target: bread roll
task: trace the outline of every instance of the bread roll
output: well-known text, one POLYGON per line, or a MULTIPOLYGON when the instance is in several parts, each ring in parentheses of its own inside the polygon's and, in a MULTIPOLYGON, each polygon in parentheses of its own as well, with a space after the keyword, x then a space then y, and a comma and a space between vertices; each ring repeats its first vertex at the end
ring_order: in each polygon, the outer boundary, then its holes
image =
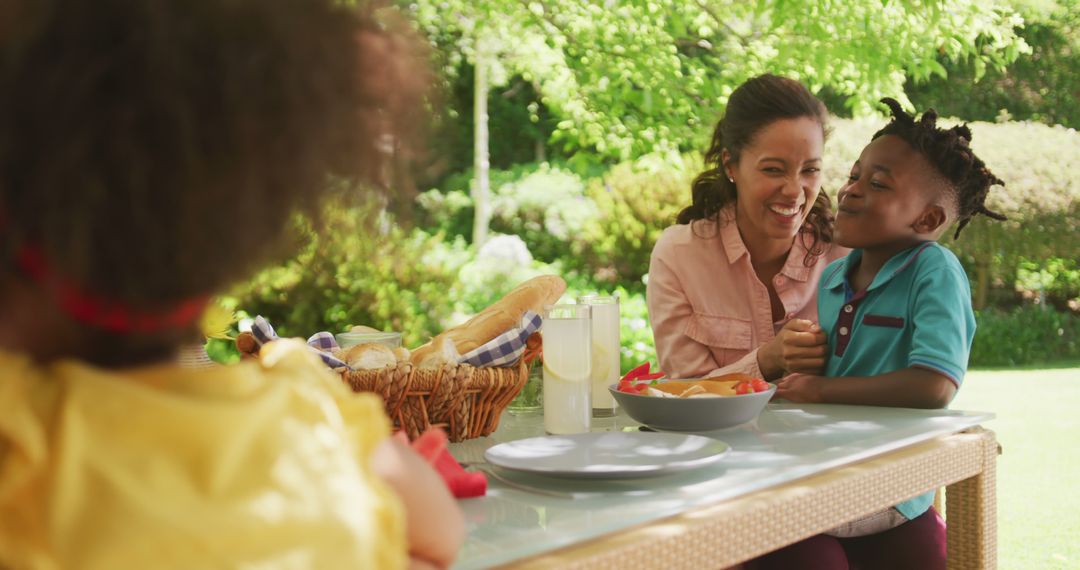
POLYGON ((349 333, 361 334, 380 333, 384 332, 369 326, 358 325, 360 326, 354 326, 350 328, 349 333))
POLYGON ((406 362, 410 361, 410 352, 408 348, 402 347, 397 347, 392 350, 398 362, 406 362))
POLYGON ((253 355, 257 352, 259 346, 254 336, 251 332, 240 332, 235 341, 238 352, 245 357, 253 355))
POLYGON ((380 369, 389 366, 395 366, 397 362, 396 357, 391 349, 379 343, 363 343, 346 349, 344 353, 346 363, 355 370, 368 369, 380 369))
POLYGON ((555 303, 565 293, 566 285, 561 277, 554 275, 546 275, 533 278, 522 283, 506 295, 464 323, 449 329, 438 335, 430 342, 413 350, 411 360, 416 365, 429 358, 432 353, 444 349, 440 344, 437 348, 435 344, 445 338, 452 339, 459 354, 466 354, 519 324, 524 313, 529 310, 540 313, 544 305, 555 303))

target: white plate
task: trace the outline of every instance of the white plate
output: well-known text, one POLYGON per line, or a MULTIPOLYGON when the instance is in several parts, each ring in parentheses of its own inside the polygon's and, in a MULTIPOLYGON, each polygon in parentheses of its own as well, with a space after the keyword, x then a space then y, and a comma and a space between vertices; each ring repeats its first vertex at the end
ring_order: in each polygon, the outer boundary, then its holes
POLYGON ((525 439, 499 444, 486 450, 485 457, 489 463, 507 469, 556 476, 598 478, 642 477, 687 470, 711 464, 720 460, 730 449, 726 443, 712 438, 688 434, 641 432, 598 432, 562 436, 555 435, 525 439))

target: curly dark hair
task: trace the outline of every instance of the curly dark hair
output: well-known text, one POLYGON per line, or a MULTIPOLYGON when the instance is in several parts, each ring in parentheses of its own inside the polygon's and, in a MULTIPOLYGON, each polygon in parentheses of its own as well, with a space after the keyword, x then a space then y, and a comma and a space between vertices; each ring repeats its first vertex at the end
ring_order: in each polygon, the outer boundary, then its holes
POLYGON ((958 224, 953 239, 958 238, 962 230, 978 213, 999 221, 1007 220, 1004 215, 987 209, 984 204, 990 188, 995 185, 1004 185, 1003 181, 990 172, 984 163, 970 148, 972 133, 967 125, 963 124, 947 129, 937 127, 937 112, 933 109, 927 109, 917 121, 913 115, 905 112, 898 101, 892 98, 885 98, 880 101, 889 107, 893 119, 873 135, 872 140, 887 135, 898 136, 924 157, 947 183, 946 192, 957 212, 958 224))
POLYGON ((5 253, 0 261, 0 281, 15 274, 13 252, 32 244, 58 280, 138 311, 159 311, 219 291, 280 252, 293 213, 315 213, 322 195, 331 188, 372 188, 380 181, 389 148, 401 144, 403 133, 417 125, 429 77, 412 38, 394 27, 393 14, 333 0, 147 0, 51 1, 0 0, 0 14, 20 17, 20 25, 0 25, 0 213, 5 253))
MULTIPOLYGON (((719 212, 737 200, 737 192, 734 184, 726 176, 722 159, 723 151, 727 150, 733 160, 737 162, 743 149, 750 144, 760 131, 778 120, 810 117, 822 125, 823 134, 828 135, 826 106, 797 81, 770 74, 764 74, 748 80, 735 89, 729 99, 724 115, 716 125, 710 146, 705 155, 705 170, 696 176, 691 185, 692 203, 679 213, 676 220, 678 224, 687 224, 704 219, 719 219, 719 212)), ((825 251, 825 244, 832 242, 833 216, 830 199, 826 193, 820 192, 800 231, 811 236, 809 252, 803 262, 808 266, 814 265, 814 258, 825 251)))

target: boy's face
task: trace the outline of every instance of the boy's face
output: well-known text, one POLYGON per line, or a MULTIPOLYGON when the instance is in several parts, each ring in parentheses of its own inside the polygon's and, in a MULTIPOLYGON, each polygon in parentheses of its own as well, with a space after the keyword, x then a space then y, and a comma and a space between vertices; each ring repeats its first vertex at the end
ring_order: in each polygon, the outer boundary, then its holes
POLYGON ((935 171, 926 159, 901 138, 893 135, 885 135, 874 140, 866 147, 852 169, 847 183, 838 193, 838 209, 834 230, 834 238, 841 246, 896 253, 927 239, 935 239, 944 225, 944 211, 928 198, 942 182, 935 178, 935 171))

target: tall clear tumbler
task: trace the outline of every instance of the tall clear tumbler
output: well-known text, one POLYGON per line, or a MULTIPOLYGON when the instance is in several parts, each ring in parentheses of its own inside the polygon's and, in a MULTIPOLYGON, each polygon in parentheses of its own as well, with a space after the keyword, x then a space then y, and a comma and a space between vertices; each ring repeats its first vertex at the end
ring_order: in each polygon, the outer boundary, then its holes
POLYGON ((616 402, 608 390, 609 385, 617 383, 620 376, 620 306, 618 296, 602 295, 586 295, 577 298, 578 304, 591 306, 592 337, 591 372, 591 404, 593 417, 610 417, 615 414, 616 402))
POLYGON ((587 305, 558 304, 545 306, 542 325, 543 343, 543 365, 544 421, 545 431, 551 434, 569 434, 589 432, 591 417, 591 308, 587 305))

